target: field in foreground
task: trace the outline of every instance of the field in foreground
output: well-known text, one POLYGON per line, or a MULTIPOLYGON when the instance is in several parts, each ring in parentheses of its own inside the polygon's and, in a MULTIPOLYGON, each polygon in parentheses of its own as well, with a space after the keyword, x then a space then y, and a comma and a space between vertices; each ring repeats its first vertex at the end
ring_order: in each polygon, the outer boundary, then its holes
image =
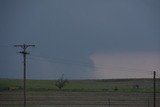
MULTIPOLYGON (((65 85, 62 91, 79 91, 84 92, 88 91, 97 92, 134 92, 153 92, 153 80, 151 79, 111 79, 109 80, 69 80, 69 83, 65 85)), ((55 85, 55 80, 28 80, 27 79, 26 84, 27 91, 59 91, 57 87, 55 85)), ((18 91, 19 90, 23 90, 23 82, 22 80, 4 79, 0 79, 0 91, 7 90, 14 90, 18 91)), ((157 84, 156 82, 157 88, 157 92, 160 92, 160 79, 157 79, 157 84)))
MULTIPOLYGON (((153 94, 151 93, 140 93, 136 92, 132 93, 116 92, 65 92, 61 91, 57 92, 49 91, 41 91, 43 92, 37 91, 39 92, 27 92, 27 107, 153 107, 153 94)), ((11 92, 7 91, 3 91, 5 92, 0 92, 0 107, 23 107, 23 92, 19 91, 13 91, 11 92)), ((157 93, 157 107, 160 107, 160 93, 157 93)))
MULTIPOLYGON (((68 84, 61 90, 57 90, 59 89, 54 85, 56 81, 50 80, 27 80, 27 107, 108 107, 153 107, 153 80, 151 79, 115 79, 113 80, 70 80, 68 84)), ((0 79, 0 107, 23 107, 23 82, 24 81, 20 80, 0 79)), ((157 79, 157 86, 156 90, 157 100, 157 107, 160 107, 160 79, 157 79)))

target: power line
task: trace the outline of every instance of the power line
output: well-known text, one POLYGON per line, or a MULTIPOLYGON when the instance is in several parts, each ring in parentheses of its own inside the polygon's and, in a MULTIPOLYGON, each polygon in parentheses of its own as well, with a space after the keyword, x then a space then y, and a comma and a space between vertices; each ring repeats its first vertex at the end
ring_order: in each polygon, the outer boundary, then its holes
MULTIPOLYGON (((76 63, 76 64, 72 62, 73 63, 70 62, 64 61, 62 60, 63 61, 59 60, 54 61, 56 60, 53 61, 53 60, 40 57, 35 57, 37 58, 33 57, 30 57, 32 58, 28 58, 34 61, 37 60, 44 62, 49 62, 51 64, 55 63, 54 64, 56 63, 65 64, 69 65, 67 64, 71 64, 72 67, 73 65, 86 67, 93 68, 93 71, 100 71, 101 73, 102 74, 101 70, 102 71, 103 69, 103 71, 108 69, 106 68, 100 67, 94 66, 96 65, 86 64, 80 64, 76 63)), ((119 71, 123 71, 125 72, 128 71, 126 72, 131 71, 141 74, 146 74, 146 73, 150 75, 151 75, 151 71, 143 72, 140 71, 142 70, 138 70, 126 69, 125 70, 121 68, 122 69, 117 70, 117 73, 119 71)), ((116 72, 115 69, 114 72, 116 72)))
POLYGON ((156 77, 160 78, 160 77, 156 72, 156 77))
POLYGON ((13 45, 1 45, 0 43, 0 48, 6 48, 4 49, 9 48, 13 48, 13 45))
POLYGON ((0 44, 0 47, 12 47, 12 45, 6 45, 0 44))
POLYGON ((120 66, 108 65, 94 65, 94 67, 91 63, 87 62, 83 62, 71 60, 59 58, 52 58, 54 57, 50 58, 41 56, 34 55, 30 55, 37 58, 40 58, 40 60, 46 60, 50 62, 53 62, 53 60, 50 59, 54 59, 54 64, 55 63, 60 63, 69 64, 82 66, 86 66, 91 67, 100 68, 105 70, 107 68, 103 68, 107 66, 111 68, 117 68, 122 69, 128 71, 126 70, 134 71, 138 71, 136 72, 142 71, 140 72, 144 71, 146 74, 146 70, 147 72, 151 72, 152 71, 143 69, 131 68, 126 67, 122 66, 124 67, 120 66))

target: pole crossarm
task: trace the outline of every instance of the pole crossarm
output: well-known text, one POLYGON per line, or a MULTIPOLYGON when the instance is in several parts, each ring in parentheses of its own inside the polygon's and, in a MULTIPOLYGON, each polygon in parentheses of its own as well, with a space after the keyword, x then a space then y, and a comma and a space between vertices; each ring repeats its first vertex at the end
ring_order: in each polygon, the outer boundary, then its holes
POLYGON ((21 45, 14 45, 14 47, 21 47, 23 49, 27 49, 29 47, 35 47, 35 45, 28 45, 25 44, 21 45))

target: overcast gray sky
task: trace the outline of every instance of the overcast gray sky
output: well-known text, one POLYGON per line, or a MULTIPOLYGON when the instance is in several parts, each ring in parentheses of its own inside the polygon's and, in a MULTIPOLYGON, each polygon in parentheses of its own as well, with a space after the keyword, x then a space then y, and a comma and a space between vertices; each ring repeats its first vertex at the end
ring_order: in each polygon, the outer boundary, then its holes
POLYGON ((106 78, 144 78, 151 77, 150 71, 155 70, 159 70, 160 60, 160 0, 0 0, 0 47, 1 51, 0 60, 0 78, 23 78, 22 65, 22 55, 15 53, 21 50, 13 47, 13 45, 26 43, 27 44, 35 44, 37 47, 28 49, 32 53, 28 56, 27 63, 27 78, 34 79, 57 79, 61 74, 65 74, 66 77, 70 79, 89 79, 93 78, 97 79, 106 78))

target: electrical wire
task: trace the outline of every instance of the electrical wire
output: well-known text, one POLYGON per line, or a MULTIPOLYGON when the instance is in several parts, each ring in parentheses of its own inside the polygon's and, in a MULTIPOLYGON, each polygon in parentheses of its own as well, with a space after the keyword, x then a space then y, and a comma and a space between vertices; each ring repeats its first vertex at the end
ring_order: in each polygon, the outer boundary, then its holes
MULTIPOLYGON (((56 58, 55 57, 53 61, 52 58, 48 58, 50 59, 43 57, 37 57, 36 55, 36 61, 37 59, 41 61, 46 61, 53 64, 54 63, 68 64, 72 65, 81 66, 85 67, 94 68, 94 70, 98 71, 101 70, 105 70, 108 68, 104 68, 101 66, 93 65, 86 63, 74 63, 73 59, 72 62, 68 62, 68 60, 64 60, 56 58)), ((138 72, 137 70, 133 69, 121 69, 123 68, 120 69, 119 67, 115 67, 121 70, 118 71, 126 71, 124 72, 129 71, 127 72, 131 71, 135 71, 133 72, 137 71, 135 72, 138 73, 144 74, 148 73, 150 76, 151 72, 152 71, 146 71, 140 72, 140 69, 138 72)), ((31 60, 34 60, 35 56, 31 58, 34 58, 31 60)), ((114 66, 113 68, 115 68, 114 66)))
MULTIPOLYGON (((93 64, 92 64, 88 62, 83 62, 71 60, 66 59, 58 58, 53 57, 51 58, 40 56, 31 55, 31 56, 43 59, 50 61, 54 61, 55 63, 55 61, 60 62, 67 64, 80 65, 85 66, 89 66, 93 67, 93 64)), ((94 65, 94 67, 98 68, 102 68, 107 69, 103 67, 109 66, 108 67, 123 69, 126 70, 139 71, 137 72, 142 71, 146 73, 147 70, 147 72, 151 72, 151 71, 144 69, 131 68, 122 66, 117 66, 113 65, 115 66, 111 65, 94 65)))

